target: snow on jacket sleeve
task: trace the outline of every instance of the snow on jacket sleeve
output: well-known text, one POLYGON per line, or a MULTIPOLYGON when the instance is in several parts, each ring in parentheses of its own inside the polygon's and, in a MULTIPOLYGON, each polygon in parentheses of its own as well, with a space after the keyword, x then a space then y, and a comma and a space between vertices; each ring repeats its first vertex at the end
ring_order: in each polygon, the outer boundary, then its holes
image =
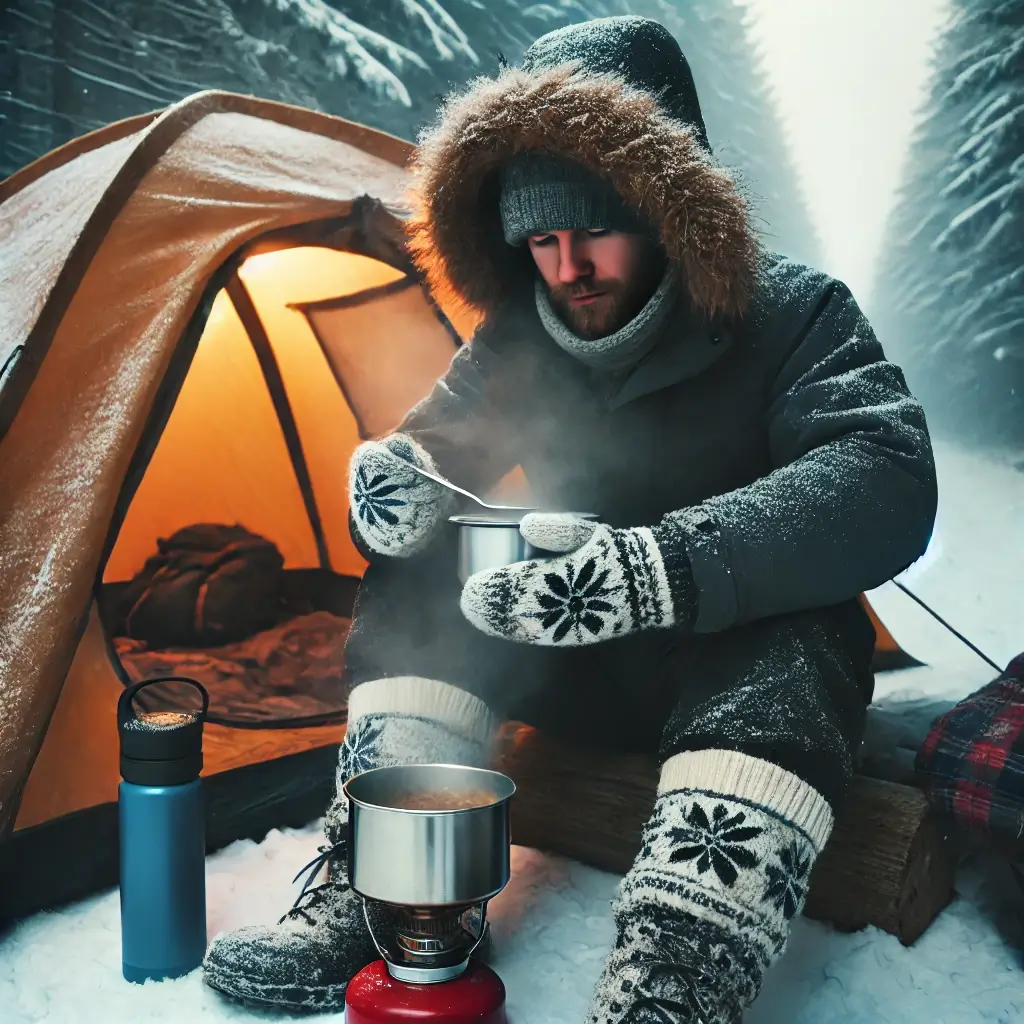
POLYGON ((902 371, 887 360, 868 322, 844 284, 800 267, 788 288, 792 298, 776 308, 777 327, 793 340, 773 385, 767 421, 774 471, 754 483, 666 517, 664 526, 675 527, 690 559, 699 602, 696 632, 713 632, 769 616, 840 603, 893 578, 924 553, 933 527, 937 501, 934 461, 923 410, 909 392, 902 371))
POLYGON ((428 396, 409 412, 397 430, 416 440, 434 459, 441 473, 453 482, 482 496, 518 464, 517 432, 507 411, 513 407, 506 396, 513 394, 508 364, 492 346, 490 329, 485 324, 471 342, 458 350, 448 370, 428 396))

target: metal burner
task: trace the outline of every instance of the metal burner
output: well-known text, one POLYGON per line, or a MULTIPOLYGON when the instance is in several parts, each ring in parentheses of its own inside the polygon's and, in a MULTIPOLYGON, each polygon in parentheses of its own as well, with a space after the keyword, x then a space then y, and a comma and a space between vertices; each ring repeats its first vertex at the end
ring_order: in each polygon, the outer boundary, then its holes
POLYGON ((364 913, 371 934, 393 977, 422 984, 444 981, 457 977, 465 970, 471 956, 486 935, 486 903, 453 907, 409 907, 386 904, 364 898, 364 913))

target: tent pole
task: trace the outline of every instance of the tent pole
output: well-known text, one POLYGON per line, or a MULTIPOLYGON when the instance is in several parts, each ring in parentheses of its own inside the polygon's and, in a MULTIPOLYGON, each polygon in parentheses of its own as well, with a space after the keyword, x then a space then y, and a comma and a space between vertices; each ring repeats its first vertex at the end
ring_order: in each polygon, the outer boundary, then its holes
POLYGON ((287 395, 280 369, 265 329, 246 286, 236 271, 226 286, 227 293, 238 315, 259 362, 261 370, 280 424, 293 469, 315 540, 321 570, 330 570, 331 565, 321 518, 319 512, 295 417, 287 395))

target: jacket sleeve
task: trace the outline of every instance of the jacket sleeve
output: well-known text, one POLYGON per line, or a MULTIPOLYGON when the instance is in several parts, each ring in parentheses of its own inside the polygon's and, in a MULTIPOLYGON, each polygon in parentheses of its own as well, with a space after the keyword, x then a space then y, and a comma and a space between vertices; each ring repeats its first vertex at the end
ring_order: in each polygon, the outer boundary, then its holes
POLYGON ((788 283, 788 295, 800 297, 784 303, 773 326, 792 340, 769 395, 767 426, 773 471, 754 483, 666 517, 664 527, 675 528, 690 560, 698 605, 695 631, 704 633, 779 614, 840 603, 893 578, 924 553, 933 527, 937 502, 934 460, 923 410, 909 392, 902 371, 887 360, 871 328, 845 285, 802 267, 788 283))
POLYGON ((408 413, 396 430, 414 439, 432 456, 441 474, 457 484, 483 496, 519 463, 519 452, 516 410, 519 404, 515 396, 513 361, 495 347, 491 331, 485 324, 469 343, 458 350, 445 374, 434 387, 429 395, 408 413))

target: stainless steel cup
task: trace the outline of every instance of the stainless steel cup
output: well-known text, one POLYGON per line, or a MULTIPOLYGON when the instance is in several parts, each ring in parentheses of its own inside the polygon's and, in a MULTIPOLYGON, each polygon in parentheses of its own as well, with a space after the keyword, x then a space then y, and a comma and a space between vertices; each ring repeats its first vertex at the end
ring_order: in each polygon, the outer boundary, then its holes
POLYGON ((449 765, 407 765, 375 769, 351 778, 342 788, 349 801, 348 876, 352 888, 363 897, 385 903, 421 907, 476 904, 488 900, 502 890, 510 878, 510 845, 509 802, 516 788, 507 776, 488 770, 449 765), (486 794, 488 803, 454 810, 409 810, 394 806, 406 795, 440 790, 486 794))
POLYGON ((450 518, 450 522, 457 524, 459 530, 458 547, 458 575, 461 583, 465 583, 474 573, 503 566, 537 557, 538 553, 522 536, 519 530, 519 519, 505 519, 484 515, 457 515, 450 518))
MULTIPOLYGON (((522 536, 519 530, 520 516, 503 518, 497 515, 453 515, 448 521, 458 526, 458 576, 461 583, 465 584, 469 577, 477 572, 501 567, 521 561, 551 557, 552 553, 533 547, 522 536)), ((578 518, 594 520, 596 516, 589 513, 579 513, 578 518)))

